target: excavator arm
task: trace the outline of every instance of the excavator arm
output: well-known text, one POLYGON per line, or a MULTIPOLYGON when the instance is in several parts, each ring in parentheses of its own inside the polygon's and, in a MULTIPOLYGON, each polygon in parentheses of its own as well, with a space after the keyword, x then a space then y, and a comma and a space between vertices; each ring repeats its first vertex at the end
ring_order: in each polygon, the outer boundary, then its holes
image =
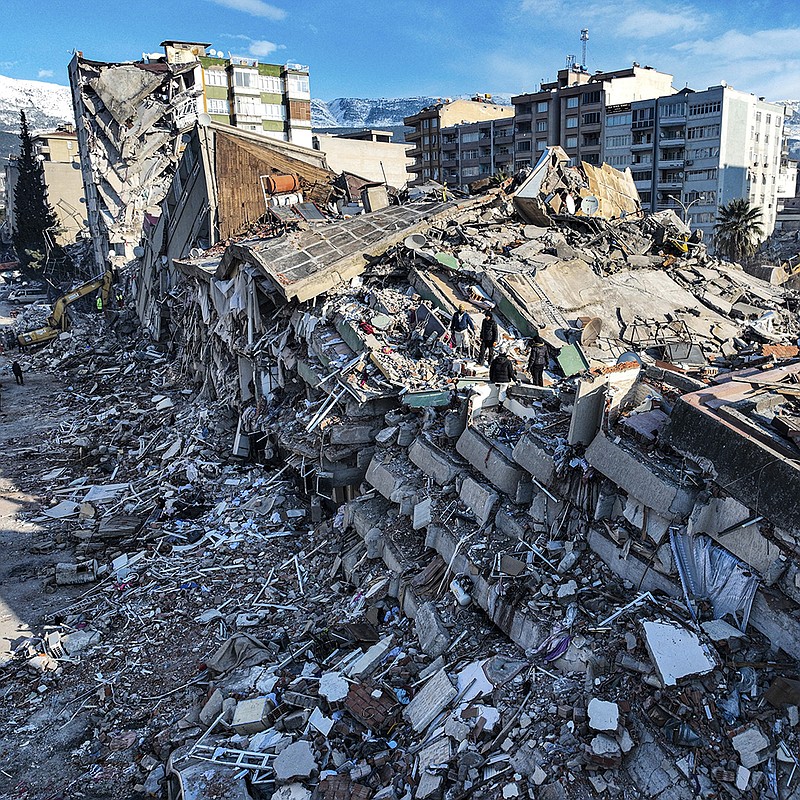
POLYGON ((103 308, 107 307, 112 288, 113 274, 111 270, 107 270, 102 276, 91 280, 75 288, 58 298, 54 304, 53 309, 45 327, 23 333, 18 336, 18 341, 22 346, 46 342, 58 336, 59 332, 66 330, 67 323, 66 308, 77 300, 99 289, 103 304, 103 308))

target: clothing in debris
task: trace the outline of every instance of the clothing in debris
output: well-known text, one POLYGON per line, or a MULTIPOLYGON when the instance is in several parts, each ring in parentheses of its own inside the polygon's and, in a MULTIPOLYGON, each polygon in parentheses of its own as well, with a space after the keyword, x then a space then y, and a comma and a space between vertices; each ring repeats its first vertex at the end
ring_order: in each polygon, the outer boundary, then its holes
POLYGON ((529 346, 528 369, 532 377, 532 380, 535 385, 543 386, 543 372, 548 359, 547 345, 538 334, 530 338, 529 346))
POLYGON ((480 332, 480 348, 478 360, 480 363, 484 363, 484 357, 488 354, 489 363, 493 362, 494 352, 494 348, 498 338, 498 326, 491 314, 487 313, 482 322, 480 332))
POLYGON ((23 371, 19 363, 15 361, 12 365, 12 371, 14 375, 17 385, 24 385, 23 371))

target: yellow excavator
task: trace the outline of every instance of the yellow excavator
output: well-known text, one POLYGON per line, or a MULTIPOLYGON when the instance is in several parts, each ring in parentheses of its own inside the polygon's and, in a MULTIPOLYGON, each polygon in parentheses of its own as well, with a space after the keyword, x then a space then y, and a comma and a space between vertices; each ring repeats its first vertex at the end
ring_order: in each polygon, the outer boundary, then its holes
POLYGON ((34 345, 44 343, 55 338, 63 331, 67 330, 68 323, 67 308, 72 303, 96 290, 100 290, 103 308, 107 308, 111 293, 113 278, 113 270, 108 270, 101 276, 91 280, 71 290, 57 299, 54 305, 46 326, 19 334, 18 339, 20 346, 34 345))

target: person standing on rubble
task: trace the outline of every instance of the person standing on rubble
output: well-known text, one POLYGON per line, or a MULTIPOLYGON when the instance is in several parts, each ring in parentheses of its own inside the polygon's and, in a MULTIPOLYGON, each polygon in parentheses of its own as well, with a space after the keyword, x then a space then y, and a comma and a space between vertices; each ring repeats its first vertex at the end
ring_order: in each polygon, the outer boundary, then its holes
POLYGON ((543 386, 543 372, 548 360, 547 346, 537 330, 530 338, 529 343, 528 370, 531 375, 533 384, 539 386, 543 386))
POLYGON ((466 311, 465 307, 462 303, 453 315, 450 324, 450 329, 454 339, 455 349, 459 352, 470 358, 472 354, 472 349, 471 334, 475 332, 475 326, 471 317, 466 311))
POLYGON ((12 364, 12 372, 14 375, 17 385, 24 385, 24 380, 22 368, 18 362, 14 361, 12 364))
POLYGON ((488 362, 490 365, 494 357, 494 351, 498 338, 498 327, 497 323, 494 319, 490 310, 486 310, 484 316, 481 326, 480 333, 480 347, 478 361, 482 366, 484 363, 484 357, 488 354, 488 362))
POLYGON ((497 386, 499 402, 503 402, 506 398, 508 386, 516 380, 516 375, 514 365, 508 356, 504 351, 500 351, 496 357, 492 360, 489 370, 489 381, 497 386))

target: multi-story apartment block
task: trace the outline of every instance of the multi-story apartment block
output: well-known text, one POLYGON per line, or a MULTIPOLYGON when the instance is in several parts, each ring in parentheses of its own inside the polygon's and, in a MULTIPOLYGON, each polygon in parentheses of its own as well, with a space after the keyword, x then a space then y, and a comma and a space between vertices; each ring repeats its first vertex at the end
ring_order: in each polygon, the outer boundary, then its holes
POLYGON ((542 83, 538 92, 521 94, 511 98, 514 109, 514 145, 516 170, 533 165, 548 145, 560 145, 575 162, 584 161, 591 164, 599 164, 602 156, 606 109, 635 100, 662 96, 673 92, 671 75, 635 64, 625 69, 591 74, 578 64, 558 71, 556 81, 542 83))
POLYGON ((225 123, 310 148, 312 144, 308 69, 297 65, 268 65, 249 58, 224 58, 220 51, 210 51, 207 42, 162 41, 163 53, 143 54, 141 61, 100 62, 87 59, 77 51, 69 66, 89 229, 92 234, 95 260, 100 270, 111 259, 131 260, 141 238, 144 213, 157 206, 169 188, 183 136, 197 123, 210 120, 225 123))
MULTIPOLYGON (((413 128, 412 132, 406 134, 406 141, 413 145, 407 152, 409 157, 414 158, 414 163, 407 168, 412 177, 408 185, 418 185, 428 180, 444 182, 442 155, 442 130, 464 123, 505 119, 509 121, 513 113, 513 107, 493 104, 488 96, 478 96, 472 100, 447 100, 425 108, 415 114, 404 119, 404 125, 413 128)), ((477 159, 469 159, 477 163, 480 159, 480 154, 477 159)))
MULTIPOLYGON (((87 226, 83 184, 78 163, 79 159, 77 136, 72 124, 65 124, 54 131, 32 135, 32 142, 35 155, 42 165, 43 178, 48 200, 56 215, 58 230, 53 232, 53 242, 63 245, 74 242, 79 234, 87 226)), ((12 156, 6 163, 5 174, 6 205, 7 209, 6 224, 10 233, 15 227, 15 217, 14 194, 19 174, 16 157, 12 156)))
POLYGON ((762 223, 766 234, 774 229, 780 186, 781 166, 784 162, 784 107, 721 84, 702 91, 686 89, 668 96, 634 102, 608 110, 603 155, 605 161, 619 168, 630 166, 645 210, 654 211, 673 208, 695 228, 702 230, 710 242, 719 207, 734 199, 743 198, 762 209, 762 223))
POLYGON ((514 165, 513 140, 513 122, 510 116, 502 118, 447 127, 441 130, 441 181, 450 185, 464 186, 475 180, 502 172, 512 173, 514 165))

